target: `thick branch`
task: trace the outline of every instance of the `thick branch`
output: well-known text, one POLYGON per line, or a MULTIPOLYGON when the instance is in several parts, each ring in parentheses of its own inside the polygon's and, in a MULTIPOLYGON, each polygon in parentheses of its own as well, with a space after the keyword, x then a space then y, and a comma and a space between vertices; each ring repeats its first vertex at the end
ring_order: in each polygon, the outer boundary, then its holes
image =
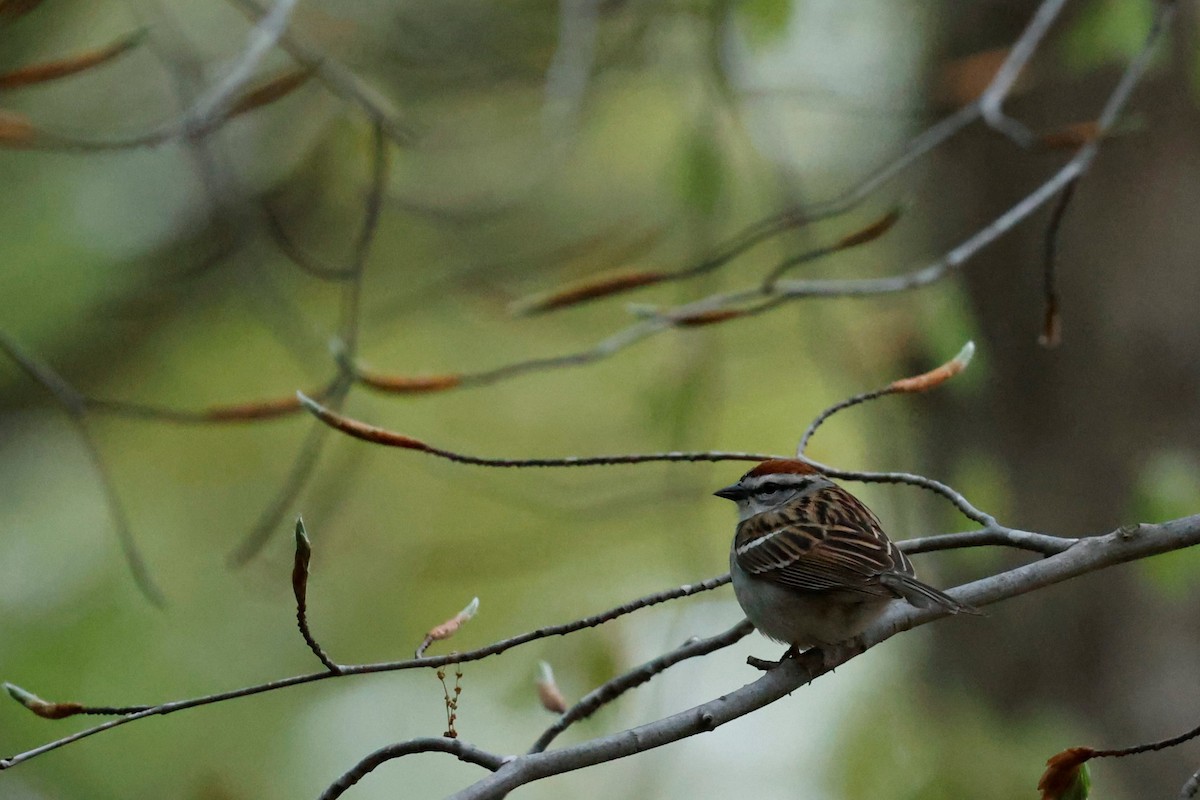
MULTIPOLYGON (((501 797, 519 786, 550 776, 622 758, 710 730, 773 703, 841 663, 903 631, 922 625, 946 615, 942 609, 921 609, 896 603, 863 634, 861 643, 847 647, 826 665, 820 652, 806 653, 800 658, 787 661, 746 686, 714 700, 651 723, 555 751, 518 756, 493 775, 452 796, 453 800, 481 800, 501 797)), ((1075 577, 1129 561, 1200 544, 1200 514, 1161 524, 1128 526, 1107 535, 1080 540, 1065 551, 1045 559, 965 585, 952 592, 956 600, 978 607, 1025 594, 1075 577)))

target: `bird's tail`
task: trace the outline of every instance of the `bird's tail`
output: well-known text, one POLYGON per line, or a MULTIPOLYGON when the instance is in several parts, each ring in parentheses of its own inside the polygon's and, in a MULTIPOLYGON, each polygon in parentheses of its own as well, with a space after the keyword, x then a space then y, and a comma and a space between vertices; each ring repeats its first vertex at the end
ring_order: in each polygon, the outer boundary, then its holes
POLYGON ((982 615, 981 611, 969 605, 960 602, 941 591, 924 583, 912 576, 900 573, 887 573, 880 576, 881 583, 901 598, 919 608, 942 608, 953 614, 963 613, 977 615, 982 615))

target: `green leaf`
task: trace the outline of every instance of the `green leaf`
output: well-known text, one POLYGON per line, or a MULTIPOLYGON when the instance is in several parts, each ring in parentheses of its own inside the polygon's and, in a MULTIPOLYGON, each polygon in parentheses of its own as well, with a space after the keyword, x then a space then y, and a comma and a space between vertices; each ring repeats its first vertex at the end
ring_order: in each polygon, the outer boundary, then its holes
POLYGON ((1074 782, 1068 790, 1060 795, 1061 800, 1087 800, 1090 795, 1091 784, 1090 775, 1088 764, 1085 763, 1080 766, 1074 782))

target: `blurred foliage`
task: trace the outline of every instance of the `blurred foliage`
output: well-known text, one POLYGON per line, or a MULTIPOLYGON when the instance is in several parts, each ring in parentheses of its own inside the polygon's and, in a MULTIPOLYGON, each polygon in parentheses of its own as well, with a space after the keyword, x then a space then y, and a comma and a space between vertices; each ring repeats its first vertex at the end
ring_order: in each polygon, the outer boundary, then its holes
POLYGON ((788 23, 793 13, 793 2, 789 0, 742 0, 735 4, 738 19, 743 25, 748 38, 752 43, 764 44, 780 40, 785 36, 788 23))
POLYGON ((1062 51, 1067 67, 1078 72, 1086 71, 1105 66, 1116 66, 1126 63, 1143 45, 1151 24, 1156 0, 1101 0, 1084 6, 1074 24, 1062 41, 1062 51))
MULTIPOLYGON (((622 298, 523 320, 505 314, 512 300, 571 279, 618 269, 674 268, 700 260, 725 236, 799 198, 821 200, 859 179, 919 126, 905 104, 917 104, 933 13, 882 0, 689 4, 602 3, 583 89, 554 95, 547 74, 587 48, 563 48, 557 2, 425 3, 302 2, 294 30, 355 69, 419 132, 416 146, 395 150, 382 220, 365 274, 360 354, 367 365, 408 375, 474 369, 581 349, 633 321, 622 298)), ((339 662, 403 658, 431 626, 478 594, 481 614, 435 653, 470 647, 724 571, 732 518, 709 493, 741 472, 740 465, 647 466, 623 470, 508 472, 461 467, 329 436, 313 482, 289 502, 264 555, 237 571, 224 562, 270 502, 313 423, 303 418, 210 428, 102 417, 94 426, 106 463, 172 606, 159 614, 135 595, 112 538, 110 516, 85 453, 43 391, 7 362, 0 366, 0 675, 52 700, 136 704, 205 693, 317 668, 292 625, 290 517, 303 510, 314 545, 308 614, 316 636, 339 662)), ((370 135, 362 115, 312 82, 202 141, 108 154, 0 151, 0 328, 89 394, 183 408, 287 395, 330 374, 329 339, 337 330, 343 290, 298 271, 263 234, 260 203, 269 201, 298 245, 327 262, 344 264, 362 214, 370 135)), ((392 398, 355 391, 346 406, 356 417, 484 455, 552 455, 715 447, 786 452, 820 407, 954 354, 974 328, 961 288, 948 283, 886 301, 807 303, 725 327, 667 333, 604 362, 436 397, 392 398)), ((13 797, 307 798, 375 746, 444 729, 442 689, 431 673, 336 680, 126 727, 45 756, 3 776, 13 797)), ((149 43, 100 69, 51 85, 0 94, 0 104, 50 129, 104 140, 168 121, 236 58, 249 28, 223 3, 50 3, 0 27, 0 71, 97 46, 146 24, 149 43)), ((1029 791, 1039 760, 1064 738, 1057 722, 997 720, 966 693, 882 692, 847 720, 861 678, 852 665, 809 722, 850 754, 820 767, 844 797, 1009 797, 1029 791)), ((483 746, 515 751, 550 722, 532 689, 537 660, 550 661, 569 700, 690 635, 707 635, 739 618, 728 591, 465 667, 458 730, 483 746)), ((918 469, 912 435, 923 397, 858 408, 821 431, 811 455, 850 467, 918 469)), ((563 740, 630 725, 749 681, 743 656, 775 648, 757 637, 727 657, 684 666, 572 731, 563 740)), ((755 716, 687 747, 714 747, 704 766, 742 783, 783 764, 758 796, 802 797, 790 768, 799 725, 772 735, 755 716)), ((846 217, 782 236, 695 285, 659 286, 629 299, 665 305, 753 282, 778 259, 866 223, 895 200, 889 191, 846 217)), ((611 796, 613 786, 650 787, 642 796, 693 796, 660 777, 693 753, 685 747, 530 788, 529 797, 611 796)), ((939 247, 937 225, 906 217, 890 237, 810 270, 820 275, 888 275, 939 247)), ((385 768, 355 789, 355 797, 441 796, 478 774, 435 757, 385 768)), ((905 488, 863 487, 861 495, 904 535, 962 526, 939 502, 905 488)), ((0 705, 0 753, 8 755, 73 730, 0 705)), ((1081 23, 1080 64, 1093 64, 1135 19, 1111 2, 1101 20, 1081 23)), ((1007 489, 982 457, 953 476, 980 505, 1004 507, 1007 489)), ((982 392, 987 354, 947 392, 982 392)), ((872 652, 875 671, 920 652, 872 652)), ((917 202, 939 193, 917 179, 902 189, 917 202)), ((1154 495, 1146 515, 1174 506, 1154 495)), ((290 64, 275 52, 264 70, 290 64)))
POLYGON ((892 800, 960 800, 964 798, 1006 798, 1031 796, 1046 757, 1071 738, 1069 726, 1049 714, 1023 719, 1004 719, 969 695, 967 688, 917 683, 913 683, 885 694, 877 691, 841 729, 837 749, 844 755, 834 776, 834 796, 849 798, 888 798, 892 800))
MULTIPOLYGON (((1195 513, 1197 499, 1200 495, 1200 465, 1192 453, 1179 451, 1160 453, 1141 469, 1131 508, 1131 520, 1156 520, 1175 519, 1195 513)), ((1176 601, 1196 591, 1195 575, 1200 574, 1200 553, 1193 548, 1164 554, 1140 563, 1139 568, 1150 580, 1151 584, 1176 601)))

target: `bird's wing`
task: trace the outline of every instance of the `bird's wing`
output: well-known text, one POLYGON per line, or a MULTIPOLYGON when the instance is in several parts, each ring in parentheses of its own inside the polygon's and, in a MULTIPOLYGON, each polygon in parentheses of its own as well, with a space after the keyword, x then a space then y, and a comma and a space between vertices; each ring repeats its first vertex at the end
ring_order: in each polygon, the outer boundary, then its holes
POLYGON ((877 519, 865 506, 839 487, 831 486, 803 498, 778 511, 766 512, 746 520, 739 526, 734 548, 736 563, 753 576, 804 591, 849 591, 878 596, 893 596, 894 592, 878 580, 884 574, 910 575, 913 567, 883 532, 877 519))

